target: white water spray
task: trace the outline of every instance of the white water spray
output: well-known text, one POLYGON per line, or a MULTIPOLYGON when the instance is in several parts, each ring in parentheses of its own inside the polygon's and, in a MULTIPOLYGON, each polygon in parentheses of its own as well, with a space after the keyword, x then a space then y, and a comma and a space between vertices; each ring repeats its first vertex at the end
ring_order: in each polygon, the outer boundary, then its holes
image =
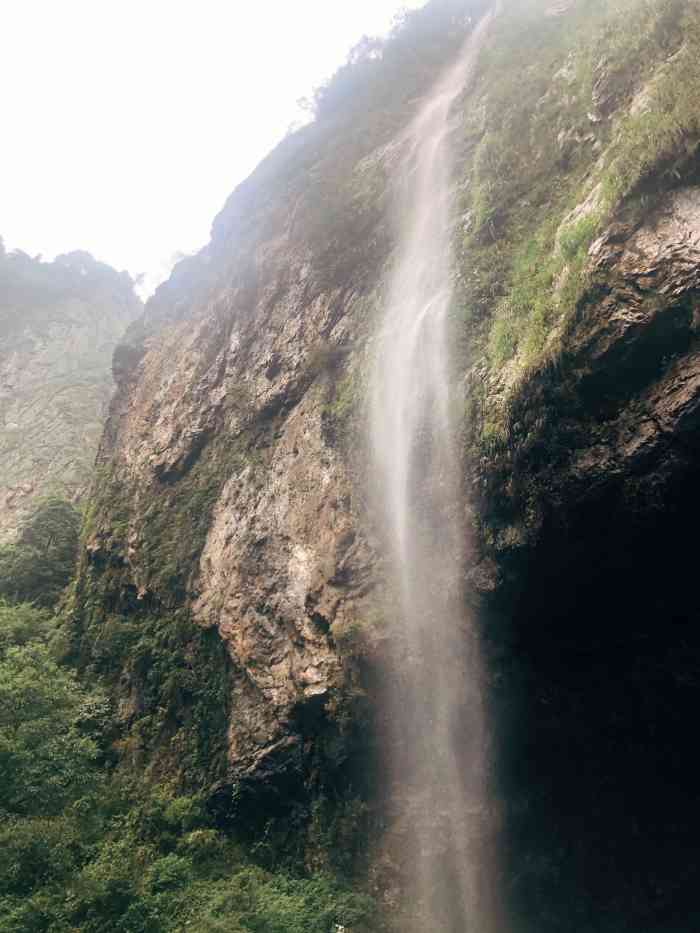
POLYGON ((371 382, 370 409, 371 440, 381 513, 389 551, 401 631, 388 700, 391 724, 389 768, 397 823, 405 840, 414 898, 410 928, 432 933, 487 933, 497 928, 493 904, 486 776, 486 749, 478 640, 466 612, 463 585, 466 535, 457 446, 458 428, 453 424, 447 318, 452 297, 451 244, 452 161, 451 156, 451 107, 468 82, 488 18, 473 31, 454 65, 438 82, 407 131, 397 181, 398 246, 371 382))

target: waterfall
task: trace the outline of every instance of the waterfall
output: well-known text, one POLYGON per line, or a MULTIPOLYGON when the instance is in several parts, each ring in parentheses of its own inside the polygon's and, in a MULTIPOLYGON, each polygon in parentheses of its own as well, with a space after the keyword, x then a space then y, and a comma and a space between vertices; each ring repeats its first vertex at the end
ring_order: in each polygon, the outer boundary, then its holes
POLYGON ((410 862, 412 929, 433 933, 485 933, 495 928, 489 848, 486 746, 478 638, 467 614, 463 581, 466 561, 464 501, 461 493, 458 433, 451 393, 448 314, 452 298, 451 249, 452 205, 451 108, 468 81, 488 17, 471 34, 453 66, 440 78, 401 140, 402 154, 396 179, 397 248, 372 373, 370 389, 370 425, 377 507, 387 544, 394 606, 400 628, 387 697, 391 755, 389 774, 406 861, 410 862))

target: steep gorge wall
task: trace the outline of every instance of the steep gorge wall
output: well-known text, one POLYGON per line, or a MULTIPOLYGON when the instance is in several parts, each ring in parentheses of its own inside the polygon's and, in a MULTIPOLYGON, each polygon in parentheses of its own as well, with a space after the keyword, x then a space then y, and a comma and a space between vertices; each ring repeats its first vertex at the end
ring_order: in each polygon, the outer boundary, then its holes
MULTIPOLYGON (((502 14, 459 111, 460 178, 456 179, 459 300, 453 310, 455 378, 466 385, 465 501, 471 521, 470 600, 484 633, 494 731, 494 779, 503 807, 502 888, 517 930, 681 930, 693 906, 698 873, 692 858, 694 759, 687 747, 697 693, 700 645, 694 632, 693 535, 697 512, 697 264, 700 235, 698 172, 698 12, 694 2, 552 4, 523 0, 502 14)), ((120 702, 124 756, 219 796, 253 794, 260 815, 277 814, 324 788, 377 793, 371 753, 383 736, 380 677, 385 639, 401 637, 382 626, 382 574, 365 495, 363 424, 364 377, 393 241, 387 203, 398 130, 415 105, 409 101, 389 119, 382 113, 366 134, 362 126, 320 121, 290 139, 231 197, 204 252, 180 265, 114 355, 118 388, 103 439, 73 612, 74 649, 81 666, 111 681, 120 702)), ((382 894, 399 846, 382 854, 382 894)))
POLYGON ((111 368, 113 350, 129 325, 142 310, 130 279, 81 252, 58 257, 53 263, 43 263, 21 253, 0 254, 0 543, 13 540, 37 501, 52 494, 74 501, 86 492, 113 387, 111 368))
POLYGON ((177 266, 114 355, 117 388, 101 449, 76 598, 75 651, 82 665, 119 683, 122 721, 133 755, 198 786, 250 788, 286 799, 308 796, 308 783, 338 771, 340 783, 352 783, 346 761, 361 731, 364 750, 369 737, 348 709, 364 704, 356 660, 360 629, 382 616, 374 590, 378 567, 363 513, 363 370, 392 239, 387 207, 397 134, 415 111, 416 102, 461 43, 467 24, 462 3, 436 3, 410 17, 379 60, 370 49, 322 93, 317 121, 284 141, 234 193, 214 223, 209 247, 177 266), (173 631, 182 632, 183 685, 166 675, 173 631), (200 690, 208 650, 216 654, 221 683, 200 690))

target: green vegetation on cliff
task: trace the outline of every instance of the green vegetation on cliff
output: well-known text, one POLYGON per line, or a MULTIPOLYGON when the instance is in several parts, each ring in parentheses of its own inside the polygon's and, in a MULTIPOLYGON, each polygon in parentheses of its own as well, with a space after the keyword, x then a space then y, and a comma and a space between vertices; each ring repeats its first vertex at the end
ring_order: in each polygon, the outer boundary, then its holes
POLYGON ((116 766, 115 748, 110 740, 118 730, 109 698, 98 689, 79 683, 73 672, 58 662, 63 636, 46 612, 27 605, 0 605, 0 933, 67 933, 78 930, 88 933, 164 933, 186 929, 203 933, 329 933, 335 923, 357 931, 368 929, 375 911, 370 898, 353 893, 329 872, 300 873, 300 866, 267 860, 267 867, 253 861, 242 844, 222 831, 204 797, 178 795, 171 785, 144 782, 129 768, 116 766))
POLYGON ((57 498, 49 498, 39 503, 20 532, 17 543, 0 546, 0 596, 15 602, 25 602, 47 607, 55 605, 64 589, 72 578, 75 571, 81 515, 71 503, 57 498))
POLYGON ((621 0, 617 2, 573 2, 561 16, 540 0, 522 0, 494 24, 493 37, 483 55, 474 93, 466 99, 463 282, 472 343, 479 334, 490 364, 496 371, 513 361, 508 379, 558 354, 562 335, 586 287, 588 247, 624 201, 649 197, 643 190, 646 175, 662 166, 670 177, 696 151, 700 134, 696 104, 700 90, 700 30, 694 5, 681 0, 621 0))

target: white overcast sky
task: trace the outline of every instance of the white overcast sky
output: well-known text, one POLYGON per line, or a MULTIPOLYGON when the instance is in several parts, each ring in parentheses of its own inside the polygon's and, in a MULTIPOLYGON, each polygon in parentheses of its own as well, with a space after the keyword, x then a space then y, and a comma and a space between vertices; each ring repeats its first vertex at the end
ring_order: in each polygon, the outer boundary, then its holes
POLYGON ((7 246, 49 258, 61 252, 85 248, 97 258, 132 274, 146 273, 150 289, 167 274, 175 253, 195 251, 208 241, 211 222, 229 194, 300 116, 295 101, 308 95, 343 63, 351 46, 365 34, 386 33, 399 8, 423 6, 423 0, 0 0, 0 80, 3 86, 0 125, 0 233, 7 246))

